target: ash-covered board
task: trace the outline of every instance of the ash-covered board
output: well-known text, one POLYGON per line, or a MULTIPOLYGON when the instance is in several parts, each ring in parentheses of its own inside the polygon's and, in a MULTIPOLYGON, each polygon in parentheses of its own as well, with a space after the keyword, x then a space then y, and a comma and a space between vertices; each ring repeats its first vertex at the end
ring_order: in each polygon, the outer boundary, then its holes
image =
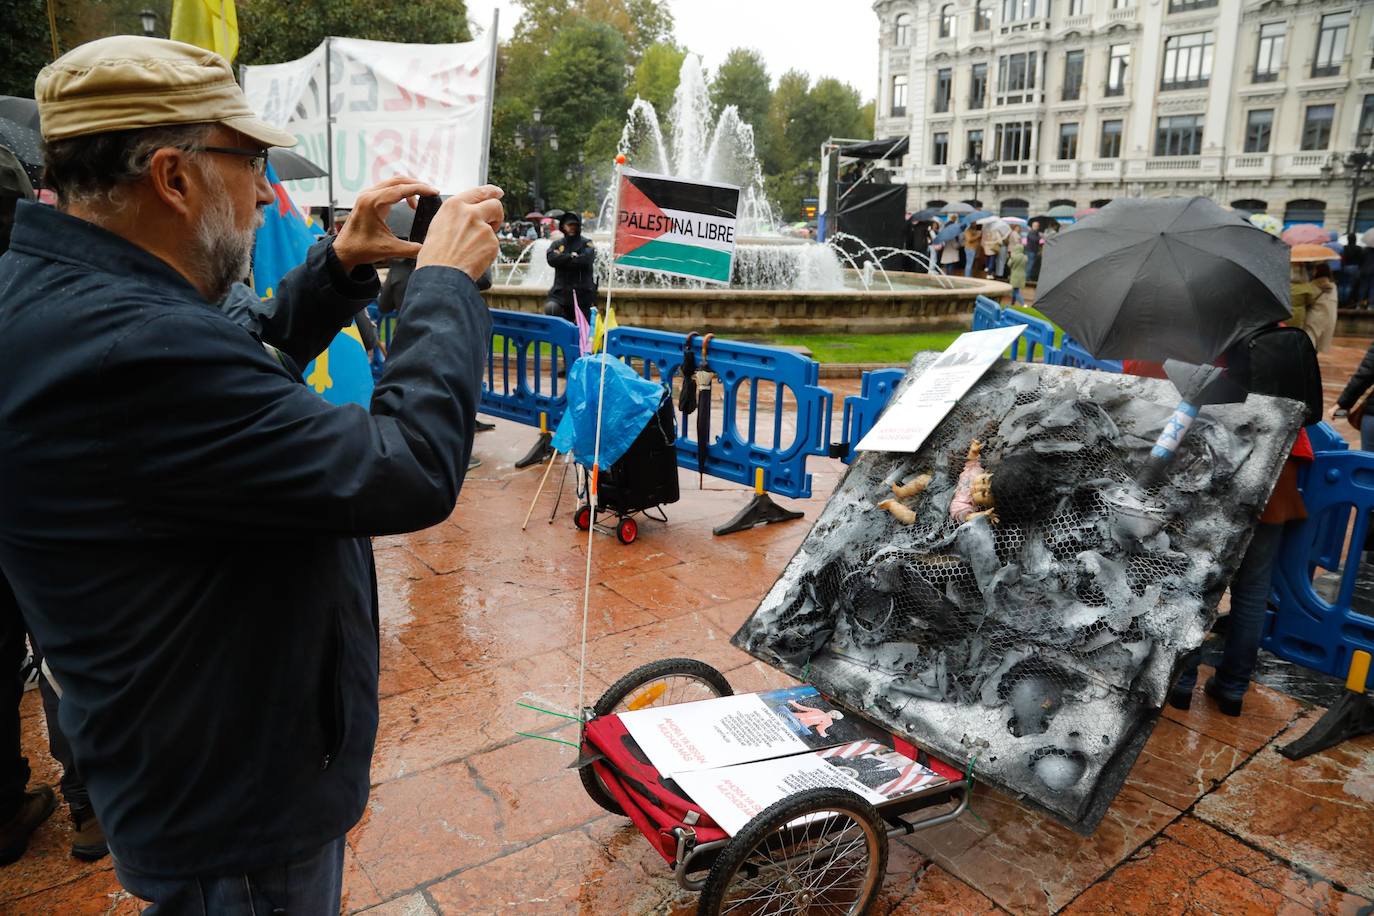
MULTIPOLYGON (((1182 659, 1201 644, 1297 433, 1302 409, 1294 402, 1259 396, 1203 410, 1162 483, 1142 491, 1132 481, 1180 397, 1167 381, 1002 360, 974 387, 915 454, 865 452, 854 462, 781 577, 733 639, 734 644, 950 760, 963 764, 976 756, 975 776, 1034 804, 1079 831, 1093 830, 1118 792, 1147 737, 1182 659), (992 479, 996 518, 979 514, 961 524, 956 489, 974 439, 983 443, 979 462, 992 479), (882 509, 895 484, 905 488, 901 513, 882 509), (929 473, 923 490, 912 482, 929 473)), ((892 400, 938 357, 919 353, 892 400)))

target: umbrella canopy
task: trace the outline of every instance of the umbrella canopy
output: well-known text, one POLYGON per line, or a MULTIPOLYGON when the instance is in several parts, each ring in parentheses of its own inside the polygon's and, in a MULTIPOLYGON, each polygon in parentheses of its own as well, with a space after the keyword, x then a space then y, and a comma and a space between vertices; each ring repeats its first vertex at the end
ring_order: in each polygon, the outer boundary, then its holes
POLYGON ((1074 216, 1079 219, 1096 214, 1096 213, 1100 212, 1099 208, 1093 207, 1089 207, 1077 211, 1074 216))
POLYGON ((536 210, 537 211, 531 211, 525 215, 524 219, 531 220, 541 220, 544 218, 544 214, 536 210))
POLYGON ((967 204, 960 202, 953 202, 943 207, 941 212, 948 214, 968 214, 974 212, 974 208, 967 204))
POLYGON ((940 209, 932 208, 927 208, 912 214, 907 220, 911 222, 927 221, 937 219, 941 213, 940 209))
POLYGON ((1056 218, 1046 215, 1039 215, 1031 217, 1028 223, 1038 223, 1042 230, 1052 227, 1057 229, 1060 224, 1056 218))
POLYGON ((1019 217, 1011 216, 1005 216, 1001 219, 1010 225, 1023 226, 1028 226, 1028 220, 1019 217))
POLYGON ((1050 208, 1047 212, 1048 216, 1056 218, 1073 218, 1075 215, 1075 208, 1070 205, 1061 205, 1050 208))
POLYGON ((268 152, 268 159, 280 181, 297 180, 325 177, 328 173, 322 168, 300 154, 283 147, 271 147, 268 152))
POLYGON ((1007 238, 1012 232, 1010 225, 1004 220, 999 217, 989 217, 979 221, 985 235, 992 238, 1000 240, 1007 238))
POLYGON ((1314 224, 1297 224, 1285 229, 1281 235, 1282 240, 1291 246, 1302 244, 1323 244, 1331 239, 1329 230, 1314 224))
POLYGON ((1279 238, 1282 234, 1282 223, 1277 218, 1266 213, 1251 213, 1248 218, 1251 223, 1271 235, 1279 238))
POLYGON ((944 244, 954 240, 960 237, 964 231, 965 227, 962 223, 956 221, 945 226, 938 231, 932 243, 944 244))
POLYGON ((8 149, 0 146, 0 197, 5 197, 32 200, 35 195, 31 182, 21 163, 8 149))
POLYGON ((36 182, 41 178, 43 157, 37 105, 35 100, 16 97, 0 96, 0 143, 16 155, 31 180, 36 182))
POLYGON ((1331 249, 1322 245, 1305 243, 1293 246, 1290 256, 1290 262, 1298 263, 1320 262, 1338 259, 1339 255, 1331 249))
POLYGON ((1206 198, 1125 199, 1059 233, 1049 244, 1038 288, 1036 306, 1097 358, 1177 359, 1196 364, 1209 363, 1247 333, 1291 315, 1288 253, 1280 241, 1206 198))

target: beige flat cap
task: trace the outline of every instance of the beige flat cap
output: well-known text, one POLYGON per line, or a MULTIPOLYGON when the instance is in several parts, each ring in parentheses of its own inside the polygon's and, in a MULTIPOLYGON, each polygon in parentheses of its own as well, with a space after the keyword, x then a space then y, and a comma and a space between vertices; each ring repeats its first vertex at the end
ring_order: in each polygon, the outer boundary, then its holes
POLYGON ((78 46, 42 69, 34 85, 43 139, 50 141, 123 130, 192 123, 221 123, 267 146, 289 147, 297 143, 294 136, 259 119, 248 105, 228 63, 218 54, 189 44, 157 38, 121 35, 101 39, 78 46))

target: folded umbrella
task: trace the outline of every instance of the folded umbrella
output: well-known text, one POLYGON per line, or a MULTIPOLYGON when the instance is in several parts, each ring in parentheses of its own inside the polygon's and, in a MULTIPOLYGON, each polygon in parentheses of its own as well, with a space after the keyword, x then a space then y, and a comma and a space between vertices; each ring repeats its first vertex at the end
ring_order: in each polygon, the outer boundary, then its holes
POLYGON ((713 376, 708 363, 708 347, 714 335, 709 333, 702 338, 702 358, 695 376, 699 394, 698 398, 696 427, 697 455, 699 474, 699 489, 704 489, 704 470, 707 460, 711 431, 711 391, 713 376))
POLYGON ((1048 243, 1035 306, 1099 359, 1180 360, 1197 364, 1209 363, 1247 333, 1290 316, 1289 254, 1282 242, 1204 197, 1152 199, 1124 199, 1063 231, 1048 243))
POLYGON ((696 411, 698 401, 697 385, 695 375, 697 368, 695 356, 695 341, 697 334, 693 332, 687 335, 683 350, 683 359, 680 372, 682 378, 678 404, 678 409, 684 417, 696 411))

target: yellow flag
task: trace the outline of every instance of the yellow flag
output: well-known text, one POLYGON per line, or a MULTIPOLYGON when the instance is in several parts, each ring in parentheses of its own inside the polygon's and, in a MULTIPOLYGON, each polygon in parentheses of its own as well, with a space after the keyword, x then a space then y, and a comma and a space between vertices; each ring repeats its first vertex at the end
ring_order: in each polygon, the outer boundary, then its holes
POLYGON ((608 306, 605 316, 598 314, 592 336, 591 348, 593 353, 604 351, 609 331, 615 329, 618 325, 613 308, 608 306))
POLYGON ((239 33, 234 0, 174 0, 171 20, 170 37, 175 40, 195 45, 216 52, 232 63, 237 53, 239 42, 239 33))

